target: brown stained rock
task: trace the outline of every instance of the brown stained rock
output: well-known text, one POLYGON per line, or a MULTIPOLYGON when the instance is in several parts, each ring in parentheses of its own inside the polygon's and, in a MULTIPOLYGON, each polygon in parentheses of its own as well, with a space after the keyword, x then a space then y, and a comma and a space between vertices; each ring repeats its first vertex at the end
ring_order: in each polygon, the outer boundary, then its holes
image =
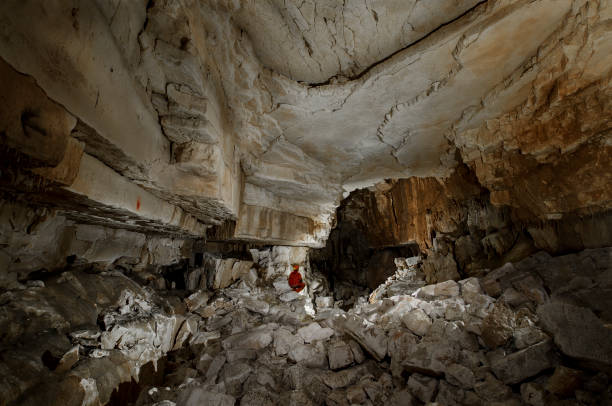
POLYGON ((347 388, 346 392, 348 401, 352 404, 361 404, 366 401, 367 397, 367 396, 362 386, 358 385, 354 385, 347 388))
POLYGON ((453 364, 446 368, 445 374, 448 382, 456 386, 460 387, 464 389, 470 389, 474 387, 475 381, 474 373, 468 368, 462 365, 458 364, 453 364))
POLYGON ((515 316, 513 312, 501 302, 496 302, 489 314, 485 318, 482 323, 481 330, 481 337, 484 342, 489 348, 493 349, 504 344, 512 337, 515 326, 515 316))
POLYGON ((0 86, 0 102, 4 107, 0 113, 0 129, 3 145, 19 152, 28 158, 20 164, 31 167, 55 167, 65 158, 71 131, 76 124, 76 119, 60 105, 49 99, 45 93, 37 84, 34 78, 21 74, 0 57, 0 76, 2 80, 0 86))
POLYGON ((568 397, 574 394, 575 390, 579 388, 583 380, 584 373, 582 371, 562 366, 558 366, 552 376, 548 380, 546 386, 546 390, 556 395, 563 397, 568 397))
POLYGON ((55 370, 56 372, 60 373, 65 372, 69 370, 78 362, 79 358, 79 350, 80 346, 76 345, 62 356, 55 370))
POLYGON ((201 290, 192 294, 184 300, 188 310, 192 312, 200 308, 201 307, 206 305, 210 297, 210 293, 205 291, 201 290))
POLYGON ((49 180, 64 186, 68 186, 73 183, 77 176, 80 168, 81 158, 83 154, 83 144, 70 136, 63 158, 58 165, 53 167, 36 168, 31 171, 49 180))
POLYGON ((546 406, 546 391, 541 384, 534 382, 523 383, 520 387, 521 397, 524 403, 531 406, 546 406))

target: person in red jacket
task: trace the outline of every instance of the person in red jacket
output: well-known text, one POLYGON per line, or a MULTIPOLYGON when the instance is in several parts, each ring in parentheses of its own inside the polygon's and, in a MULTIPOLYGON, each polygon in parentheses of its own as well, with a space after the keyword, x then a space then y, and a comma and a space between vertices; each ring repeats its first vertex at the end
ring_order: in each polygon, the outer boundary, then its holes
POLYGON ((294 291, 299 292, 305 287, 305 283, 304 283, 301 275, 299 272, 299 265, 295 264, 293 266, 293 270, 289 276, 288 281, 289 285, 294 291))

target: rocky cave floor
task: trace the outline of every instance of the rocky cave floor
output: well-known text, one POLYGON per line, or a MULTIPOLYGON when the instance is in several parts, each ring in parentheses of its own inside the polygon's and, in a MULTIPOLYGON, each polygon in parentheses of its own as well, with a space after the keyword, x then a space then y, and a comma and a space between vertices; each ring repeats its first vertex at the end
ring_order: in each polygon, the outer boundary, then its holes
POLYGON ((611 371, 612 367, 612 248, 602 248, 556 257, 540 252, 521 261, 488 272, 484 277, 424 285, 420 257, 396 258, 397 272, 369 295, 355 296, 353 303, 335 301, 323 276, 304 265, 307 288, 298 294, 289 289, 286 279, 291 258, 278 247, 253 253, 255 263, 236 261, 223 269, 223 261, 216 261, 216 274, 205 275, 202 268, 191 268, 185 275, 185 290, 165 289, 170 284, 161 274, 131 273, 125 263, 103 270, 90 265, 4 289, 0 297, 2 344, 0 359, 3 404, 205 405, 521 405, 612 405, 611 371), (217 290, 202 289, 211 279, 237 279, 230 286, 217 290))

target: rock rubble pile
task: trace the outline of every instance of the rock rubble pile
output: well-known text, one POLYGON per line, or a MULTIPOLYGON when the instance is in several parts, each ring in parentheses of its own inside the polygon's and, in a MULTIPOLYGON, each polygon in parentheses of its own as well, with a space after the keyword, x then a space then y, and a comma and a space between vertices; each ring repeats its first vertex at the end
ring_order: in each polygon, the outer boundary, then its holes
POLYGON ((105 404, 121 391, 119 383, 132 381, 139 389, 132 403, 138 406, 207 405, 517 405, 603 405, 611 403, 612 337, 609 293, 612 289, 612 249, 596 249, 556 258, 540 252, 516 264, 509 263, 480 277, 425 285, 420 258, 397 258, 398 271, 370 295, 357 297, 351 306, 334 298, 322 276, 302 263, 307 287, 298 294, 290 289, 286 279, 292 254, 306 262, 306 253, 294 248, 278 247, 253 252, 252 269, 238 274, 237 280, 225 288, 206 290, 206 283, 194 281, 194 273, 213 282, 223 279, 223 275, 201 275, 212 272, 233 272, 224 259, 208 270, 198 269, 186 274, 188 291, 160 289, 161 281, 151 279, 145 287, 116 272, 97 274, 67 272, 45 281, 33 281, 2 294, 3 312, 3 356, 0 368, 4 377, 2 404, 105 404), (162 376, 155 384, 145 380, 142 374, 151 362, 162 376), (30 317, 24 327, 9 317, 23 313, 30 317), (31 345, 31 336, 44 340, 44 345, 31 345), (67 315, 70 308, 80 309, 67 315))

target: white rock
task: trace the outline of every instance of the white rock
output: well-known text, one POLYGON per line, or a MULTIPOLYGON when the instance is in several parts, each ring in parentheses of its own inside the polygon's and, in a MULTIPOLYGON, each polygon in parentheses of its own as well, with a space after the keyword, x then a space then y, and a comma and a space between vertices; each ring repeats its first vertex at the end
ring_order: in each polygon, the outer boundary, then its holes
POLYGON ((458 299, 448 303, 444 316, 444 318, 450 321, 458 320, 462 320, 466 319, 468 315, 466 312, 466 308, 461 299, 458 299))
POLYGON ((333 306, 334 301, 333 296, 318 296, 315 300, 315 305, 316 303, 317 310, 334 307, 333 306))
POLYGON ((299 329, 297 333, 306 343, 310 343, 314 341, 321 340, 326 340, 330 338, 335 333, 333 329, 329 328, 322 328, 317 322, 313 322, 307 326, 299 329))
POLYGON ((249 310, 255 313, 258 313, 263 315, 267 315, 270 310, 270 306, 268 302, 251 297, 246 298, 242 299, 242 305, 249 310))
POLYGON ((272 332, 263 330, 252 330, 242 333, 235 334, 222 341, 222 345, 224 349, 239 348, 259 350, 268 346, 272 341, 272 332))
POLYGON ((459 295, 460 291, 459 286, 453 279, 433 285, 428 285, 421 288, 415 292, 416 297, 426 299, 432 299, 438 297, 454 297, 459 295))
POLYGON ((299 298, 300 294, 299 293, 292 290, 283 293, 279 295, 279 299, 283 302, 290 302, 295 300, 299 298))
POLYGON ((483 292, 478 278, 474 277, 471 277, 464 280, 459 281, 461 288, 461 294, 465 302, 469 304, 473 302, 475 297, 483 294, 483 292))
POLYGON ((304 343, 304 341, 301 337, 294 335, 288 330, 284 328, 280 328, 274 332, 274 348, 276 355, 286 355, 290 349, 296 346, 304 343))
POLYGON ((359 343, 361 346, 377 360, 379 361, 386 357, 388 340, 385 331, 370 323, 366 320, 356 315, 348 315, 343 321, 342 326, 343 330, 359 343))
POLYGON ((258 278, 258 274, 256 269, 255 268, 251 268, 245 275, 243 275, 242 279, 252 288, 256 286, 258 278))
POLYGON ((308 367, 324 368, 327 364, 326 353, 317 348, 313 345, 309 344, 299 344, 290 349, 288 354, 288 358, 293 362, 302 364, 308 367))
POLYGON ((407 328, 415 334, 422 336, 426 335, 430 329, 432 324, 432 321, 423 310, 419 309, 414 309, 402 317, 402 321, 407 328))
POLYGON ((291 287, 289 286, 287 277, 283 276, 273 281, 273 286, 279 295, 280 294, 287 292, 292 291, 291 287))

